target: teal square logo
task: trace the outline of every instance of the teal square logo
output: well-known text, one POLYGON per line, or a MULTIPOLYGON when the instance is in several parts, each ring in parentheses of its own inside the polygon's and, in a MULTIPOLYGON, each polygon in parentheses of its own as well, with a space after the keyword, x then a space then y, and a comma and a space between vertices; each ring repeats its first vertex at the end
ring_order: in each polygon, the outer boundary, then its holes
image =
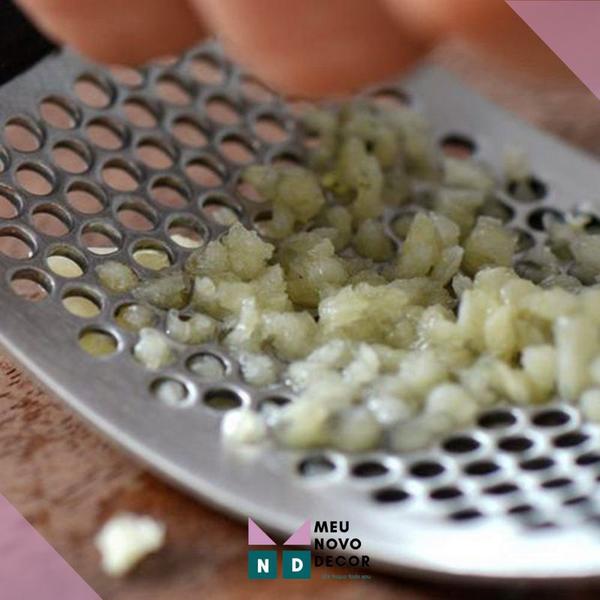
POLYGON ((250 550, 248 553, 248 579, 275 579, 277 576, 277 550, 250 550))
POLYGON ((283 578, 290 579, 310 579, 311 575, 311 552, 308 550, 285 550, 283 553, 283 578))

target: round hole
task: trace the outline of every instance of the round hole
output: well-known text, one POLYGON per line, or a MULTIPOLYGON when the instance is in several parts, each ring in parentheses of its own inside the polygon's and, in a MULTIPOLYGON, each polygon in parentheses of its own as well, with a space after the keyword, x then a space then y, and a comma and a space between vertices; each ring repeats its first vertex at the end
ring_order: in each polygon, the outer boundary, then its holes
POLYGON ((271 222, 273 219, 273 211, 269 210, 264 210, 253 216, 252 225, 259 235, 266 239, 270 238, 271 234, 271 222))
POLYGON ((257 103, 264 103, 269 102, 275 98, 276 94, 260 81, 254 77, 247 75, 241 76, 240 85, 243 95, 252 102, 257 103))
POLYGON ((231 102, 224 98, 218 97, 213 97, 206 102, 206 115, 212 120, 217 123, 225 125, 229 125, 237 123, 240 119, 238 111, 231 102))
POLYGON ((547 410, 537 413, 532 419, 533 424, 540 427, 556 427, 564 425, 570 421, 570 417, 569 414, 561 410, 555 409, 547 410))
POLYGON ((85 104, 93 108, 105 108, 111 103, 112 97, 112 91, 107 82, 103 81, 93 74, 82 74, 76 81, 74 85, 75 92, 79 99, 85 104))
POLYGON ((516 423, 516 419, 514 415, 509 412, 502 410, 495 410, 487 412, 479 418, 479 425, 487 429, 497 429, 510 427, 516 423))
POLYGON ((207 135, 199 124, 193 119, 189 117, 179 117, 171 124, 171 130, 177 141, 186 146, 191 147, 200 147, 206 145, 207 141, 207 135))
POLYGON ((37 302, 46 298, 52 292, 52 280, 43 272, 37 269, 30 268, 18 270, 12 275, 10 283, 11 290, 18 296, 28 301, 37 302))
POLYGON ((22 209, 22 202, 19 196, 10 188, 0 184, 0 219, 6 219, 4 220, 12 219, 18 216, 22 209))
POLYGON ((451 486, 446 486, 444 487, 436 488, 430 492, 430 498, 441 501, 446 500, 452 500, 464 496, 461 490, 455 487, 451 486))
POLYGON ((10 162, 8 155, 4 148, 0 147, 0 173, 4 172, 7 169, 10 162))
POLYGON ((317 150, 321 145, 322 141, 320 136, 318 132, 308 129, 306 125, 304 125, 303 134, 304 132, 303 140, 302 140, 305 147, 309 150, 313 152, 317 150))
POLYGON ((484 493, 494 495, 503 495, 513 493, 519 491, 519 489, 517 485, 510 483, 500 483, 495 485, 484 488, 484 493))
POLYGON ((69 205, 79 212, 85 214, 95 214, 103 210, 105 202, 102 191, 96 186, 88 182, 78 181, 69 185, 66 194, 69 205))
POLYGON ((58 205, 50 204, 45 204, 36 207, 33 211, 32 216, 32 223, 35 229, 39 232, 49 236, 58 237, 65 235, 71 230, 71 219, 67 212, 58 205))
POLYGON ((242 401, 238 394, 237 394, 231 390, 225 389, 219 389, 215 390, 211 390, 205 393, 204 398, 204 403, 208 406, 215 410, 221 411, 225 411, 240 407, 242 405, 242 401))
POLYGON ((569 486, 573 484, 572 480, 562 477, 560 478, 556 478, 550 479, 545 481, 541 484, 543 488, 548 489, 555 489, 564 487, 569 486))
POLYGON ((372 495, 373 500, 379 503, 386 504, 406 501, 410 498, 410 494, 404 490, 400 488, 396 487, 391 487, 389 488, 385 488, 375 491, 372 495))
POLYGON ((541 200, 547 195, 547 188, 546 184, 534 176, 530 176, 522 180, 516 181, 509 181, 506 188, 508 193, 517 200, 521 202, 529 202, 541 200))
POLYGON ((197 221, 190 217, 179 217, 170 222, 168 229, 168 236, 178 245, 187 249, 193 249, 198 248, 203 245, 206 237, 206 232, 197 221))
POLYGON ((104 182, 112 188, 118 191, 133 191, 139 186, 140 176, 135 168, 128 163, 119 159, 114 159, 105 163, 102 169, 102 175, 104 182))
POLYGON ((59 129, 73 129, 77 123, 77 111, 70 101, 64 98, 57 96, 49 96, 40 102, 40 114, 43 120, 52 127, 59 129))
POLYGON ((245 199, 257 203, 261 203, 265 202, 265 198, 261 196, 254 186, 248 182, 239 179, 236 185, 236 192, 245 199))
POLYGON ((544 470, 550 468, 555 464, 553 460, 549 458, 545 457, 539 457, 523 461, 519 464, 520 468, 529 471, 533 471, 544 470))
POLYGON ((442 465, 437 462, 431 461, 421 461, 414 464, 410 467, 410 472, 413 476, 421 478, 429 478, 437 476, 443 473, 445 469, 442 465))
POLYGON ((498 443, 499 448, 505 451, 510 452, 523 452, 533 447, 533 441, 523 436, 512 436, 501 439, 498 443))
POLYGON ((31 194, 40 196, 50 194, 54 186, 54 179, 51 172, 47 168, 35 163, 25 163, 18 167, 16 174, 17 181, 21 187, 31 194))
POLYGON ((193 182, 200 186, 207 188, 212 188, 217 187, 223 183, 223 176, 222 176, 219 168, 211 161, 207 158, 200 158, 191 160, 185 167, 185 173, 193 182))
POLYGON ((7 226, 0 229, 0 253, 9 258, 20 260, 25 260, 30 258, 35 254, 36 246, 34 240, 24 231, 19 228, 7 226))
POLYGON ((187 362, 187 367, 201 382, 216 382, 220 381, 224 378, 226 371, 225 363, 217 357, 211 354, 205 353, 201 353, 190 357, 187 362))
POLYGON ((523 259, 517 262, 514 266, 515 272, 522 278, 527 279, 537 284, 544 280, 547 274, 547 270, 544 265, 532 260, 523 259))
POLYGON ((172 55, 166 54, 168 55, 159 56, 151 60, 151 64, 157 65, 161 67, 166 67, 175 65, 178 62, 179 58, 177 55, 172 55))
POLYGON ((600 454, 594 453, 595 452, 590 452, 581 455, 577 457, 576 462, 578 465, 583 466, 594 465, 600 463, 600 454))
POLYGON ((459 159, 466 159, 471 157, 476 151, 476 144, 469 136, 456 133, 452 133, 443 137, 440 143, 443 153, 447 156, 459 159))
POLYGON ((452 453, 467 453, 475 451, 480 447, 480 443, 475 439, 469 436, 456 436, 446 440, 443 444, 443 449, 452 453))
POLYGON ((384 109, 396 109, 405 107, 411 103, 408 95, 406 92, 396 89, 390 88, 388 89, 381 89, 375 92, 372 97, 375 104, 384 109))
POLYGON ((491 461, 478 461, 467 464, 464 470, 466 474, 474 476, 485 476, 496 472, 500 470, 500 467, 495 463, 491 461))
POLYGON ((284 167, 293 167, 297 166, 302 165, 303 162, 301 157, 291 151, 287 151, 279 152, 275 154, 269 159, 269 163, 275 166, 284 167))
POLYGON ((544 521, 540 522, 535 522, 530 524, 530 528, 535 530, 552 529, 553 529, 557 527, 556 523, 549 521, 544 521))
POLYGON ((116 338, 109 332, 99 329, 84 329, 79 336, 79 344, 82 349, 92 356, 97 357, 103 357, 111 355, 117 350, 118 344, 116 338))
POLYGON ((144 81, 144 76, 139 70, 122 65, 111 65, 109 69, 112 76, 119 84, 129 87, 139 87, 144 81))
MULTIPOLYGON (((594 286, 597 282, 594 274, 586 273, 586 270, 579 265, 577 261, 573 261, 568 267, 566 271, 566 276, 567 280, 571 280, 576 287, 580 287, 577 282, 578 282, 584 286, 594 286)), ((557 255, 556 251, 554 255, 557 255)))
POLYGON ((145 327, 153 327, 156 322, 156 315, 152 309, 144 305, 133 303, 128 303, 122 305, 117 308, 114 314, 115 321, 118 326, 128 331, 136 332, 145 327))
POLYGON ((390 471, 385 465, 380 462, 374 461, 364 461, 354 465, 352 469, 352 475, 361 478, 368 478, 381 476, 386 474, 390 471))
POLYGON ((152 394, 161 402, 168 406, 178 408, 188 406, 191 398, 187 388, 183 383, 175 379, 163 377, 153 381, 150 387, 152 394))
POLYGON ((98 147, 107 150, 117 150, 123 147, 125 134, 122 128, 113 121, 104 117, 100 117, 92 120, 86 125, 86 133, 89 140, 98 147))
POLYGON ((334 462, 325 455, 314 455, 304 459, 298 464, 297 469, 299 474, 304 477, 314 477, 323 476, 332 473, 336 469, 334 462))
POLYGON ((547 216, 548 215, 553 217, 559 221, 563 221, 564 219, 562 214, 558 210, 547 208, 541 208, 533 211, 529 214, 528 222, 531 228, 538 231, 544 231, 545 227, 544 221, 547 216))
POLYGON ((275 144, 284 142, 288 137, 288 133, 284 125, 279 120, 274 117, 265 115, 258 118, 254 125, 254 130, 257 136, 266 143, 275 144))
POLYGON ((517 228, 512 228, 512 231, 516 233, 517 237, 516 252, 524 252, 534 247, 535 243, 535 239, 532 235, 521 229, 517 228))
POLYGON ((531 513, 535 511, 534 507, 528 504, 520 504, 510 508, 507 512, 510 514, 516 515, 527 514, 531 513))
POLYGON ((190 93, 186 89, 182 82, 170 75, 163 75, 156 81, 156 89, 158 97, 162 100, 170 104, 177 105, 188 105, 191 101, 190 93))
POLYGON ((586 504, 590 502, 589 498, 585 496, 575 496, 577 497, 570 498, 564 501, 563 500, 563 505, 566 506, 575 506, 583 504, 586 504))
POLYGON ((473 520, 479 518, 483 516, 481 512, 476 509, 471 508, 469 509, 463 509, 449 514, 449 519, 456 521, 462 521, 473 520))
POLYGON ((172 263, 171 257, 165 246, 157 242, 146 240, 138 243, 132 253, 133 260, 144 268, 151 270, 158 271, 169 267, 172 263))
POLYGON ((60 276, 66 278, 76 278, 82 276, 86 269, 86 264, 85 259, 81 253, 73 248, 66 246, 62 246, 52 250, 46 260, 47 264, 51 271, 60 276))
POLYGON ((14 149, 20 152, 32 152, 38 150, 41 146, 41 141, 42 135, 38 128, 26 117, 15 117, 8 120, 4 128, 4 137, 7 143, 14 149))
POLYGON ((151 128, 156 126, 158 122, 158 118, 156 113, 149 103, 142 99, 138 98, 130 98, 124 102, 122 109, 127 120, 136 127, 145 128, 151 128))
POLYGON ((270 238, 270 224, 272 220, 273 216, 272 211, 262 211, 255 215, 253 219, 253 227, 262 237, 266 238, 270 238))
POLYGON ((125 227, 134 231, 151 231, 156 225, 156 217, 152 210, 142 201, 137 199, 131 199, 121 203, 117 210, 117 220, 125 227))
POLYGON ((259 410, 267 410, 271 408, 279 408, 288 405, 291 401, 289 398, 281 396, 270 396, 262 400, 259 405, 259 410))
POLYGON ((58 167, 69 173, 79 174, 87 171, 90 165, 91 159, 89 152, 85 146, 79 142, 71 141, 62 141, 55 144, 52 149, 52 156, 54 164, 58 167))
POLYGON ((485 216, 496 218, 505 224, 509 222, 514 218, 515 212, 509 205, 502 202, 496 198, 488 198, 480 209, 478 214, 485 216))
POLYGON ((237 135, 231 135, 224 138, 219 145, 219 150, 224 157, 231 162, 242 164, 248 163, 254 159, 254 151, 250 143, 246 140, 237 135))
POLYGON ((590 234, 596 234, 596 235, 600 233, 600 219, 595 215, 588 213, 579 213, 587 219, 587 222, 584 227, 585 231, 590 234))
POLYGON ((153 200, 164 207, 175 209, 186 207, 189 201, 189 195, 184 185, 173 178, 161 178, 154 181, 151 187, 150 194, 153 200))
POLYGON ((101 304, 99 300, 96 296, 84 289, 73 289, 68 291, 63 295, 62 304, 69 313, 81 318, 90 318, 95 317, 101 312, 101 304))
POLYGON ((224 74, 222 68, 214 58, 204 55, 197 55, 191 58, 189 66, 189 71, 193 78, 204 84, 213 85, 221 83, 224 78, 224 74))
POLYGON ((94 255, 102 256, 114 253, 120 249, 122 240, 120 232, 108 222, 96 221, 87 224, 81 229, 80 238, 81 245, 94 255))
POLYGON ((166 169, 173 164, 173 158, 171 153, 167 148, 162 141, 154 139, 144 139, 139 142, 136 148, 136 155, 138 159, 151 169, 166 169))
POLYGON ((229 226, 240 220, 239 219, 239 215, 235 210, 223 201, 219 199, 206 199, 202 205, 202 210, 206 216, 216 223, 225 226, 229 226))
POLYGON ((554 438, 553 443, 558 448, 569 448, 581 445, 589 439, 587 435, 577 431, 572 431, 560 435, 554 438))

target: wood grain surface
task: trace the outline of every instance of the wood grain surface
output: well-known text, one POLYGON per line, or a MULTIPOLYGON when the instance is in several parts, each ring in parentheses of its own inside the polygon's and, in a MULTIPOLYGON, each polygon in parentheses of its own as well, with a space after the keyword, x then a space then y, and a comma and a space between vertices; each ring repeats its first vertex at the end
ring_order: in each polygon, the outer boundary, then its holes
MULTIPOLYGON (((56 399, 49 395, 12 363, 8 355, 0 355, 0 490, 105 600, 128 600, 269 599, 284 596, 289 600, 299 598, 353 600, 464 598, 593 598, 599 590, 577 588, 536 591, 515 584, 509 589, 485 589, 394 578, 374 573, 371 581, 328 581, 315 579, 305 582, 283 580, 251 582, 246 579, 246 531, 243 525, 185 496, 150 475, 84 425, 56 399), (133 511, 149 514, 165 522, 168 529, 167 543, 161 552, 147 560, 129 576, 121 580, 110 579, 101 572, 92 539, 104 520, 119 511, 133 511)), ((600 154, 600 108, 597 100, 576 81, 557 83, 516 75, 499 69, 490 69, 488 64, 468 47, 455 41, 435 52, 434 59, 455 72, 483 93, 528 120, 596 154, 600 154)))

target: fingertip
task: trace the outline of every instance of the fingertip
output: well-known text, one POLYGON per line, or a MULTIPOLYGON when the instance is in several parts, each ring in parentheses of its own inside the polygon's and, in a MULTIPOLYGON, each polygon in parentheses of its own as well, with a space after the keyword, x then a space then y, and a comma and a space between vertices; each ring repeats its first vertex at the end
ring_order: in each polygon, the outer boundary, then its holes
POLYGON ((69 45, 86 56, 98 62, 136 65, 157 57, 178 52, 196 42, 206 33, 198 16, 185 0, 175 0, 168 2, 161 0, 105 0, 101 3, 94 0, 16 0, 40 30, 57 43, 69 45))
POLYGON ((194 0, 195 5, 222 40, 228 53, 245 67, 275 88, 287 93, 314 96, 348 93, 368 83, 395 75, 419 58, 428 47, 428 43, 394 21, 378 1, 368 2, 361 0, 305 0, 301 3, 281 0, 194 0))

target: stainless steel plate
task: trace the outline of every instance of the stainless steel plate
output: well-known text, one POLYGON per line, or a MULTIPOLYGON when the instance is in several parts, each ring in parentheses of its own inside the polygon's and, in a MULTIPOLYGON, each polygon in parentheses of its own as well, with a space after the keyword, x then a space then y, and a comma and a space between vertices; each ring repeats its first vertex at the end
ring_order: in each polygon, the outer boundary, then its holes
MULTIPOLYGON (((381 569, 432 575, 547 580, 600 576, 600 508, 597 479, 600 475, 600 429, 584 422, 575 408, 560 403, 536 410, 498 409, 481 416, 480 426, 450 438, 429 451, 402 455, 380 452, 352 456, 331 452, 290 452, 271 447, 238 453, 221 445, 219 434, 220 412, 205 403, 215 391, 226 391, 235 402, 256 404, 278 390, 255 390, 242 382, 235 362, 215 346, 183 350, 177 364, 158 373, 146 370, 130 356, 135 336, 114 324, 114 310, 132 298, 105 294, 94 276, 98 244, 113 250, 112 258, 134 264, 134 253, 148 247, 161 249, 174 265, 181 263, 188 251, 172 241, 172 225, 207 239, 224 230, 219 220, 230 210, 249 225, 265 208, 242 195, 236 183, 240 165, 233 160, 245 153, 260 161, 301 157, 303 152, 293 112, 276 96, 239 72, 213 44, 195 49, 172 64, 153 65, 123 80, 66 52, 48 58, 0 90, 0 117, 34 136, 19 152, 4 129, 0 197, 4 217, 0 222, 0 248, 23 257, 0 256, 0 341, 17 359, 94 426, 172 482, 238 516, 251 516, 271 530, 292 532, 306 519, 349 519, 352 534, 363 540, 363 549, 381 569), (77 336, 88 328, 104 331, 117 342, 117 351, 105 359, 92 358, 80 349, 77 336), (203 384, 188 367, 190 358, 203 351, 221 359, 226 371, 221 383, 203 384), (179 406, 167 406, 154 398, 152 384, 167 376, 184 384, 187 396, 179 406), (100 307, 92 319, 80 319, 63 308, 64 295, 85 295, 100 307), (67 279, 52 272, 50 257, 59 255, 74 262, 81 275, 67 279), (128 228, 121 209, 147 217, 147 232, 128 228), (24 280, 46 297, 34 303, 12 291, 15 280, 22 293, 24 280), (64 226, 63 236, 49 235, 39 216, 51 214, 64 226), (111 169, 119 172, 131 189, 118 191, 109 186, 111 169), (58 165, 79 166, 81 173, 68 173, 58 165)), ((540 198, 522 204, 500 189, 496 201, 506 218, 534 244, 540 237, 541 210, 580 207, 599 209, 600 169, 597 162, 520 122, 470 92, 444 72, 426 66, 403 83, 369 91, 393 99, 407 97, 427 115, 439 140, 451 134, 473 141, 477 155, 499 169, 505 146, 522 146, 530 155, 540 198)))

